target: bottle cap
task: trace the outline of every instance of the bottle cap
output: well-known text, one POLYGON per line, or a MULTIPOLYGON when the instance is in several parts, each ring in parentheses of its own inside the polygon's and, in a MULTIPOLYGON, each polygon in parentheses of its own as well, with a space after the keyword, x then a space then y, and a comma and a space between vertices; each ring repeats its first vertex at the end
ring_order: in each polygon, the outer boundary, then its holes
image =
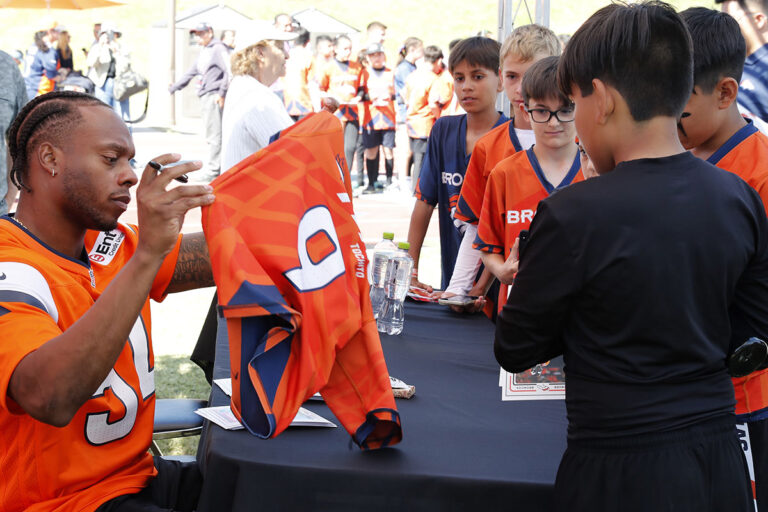
POLYGON ((383 235, 383 239, 393 240, 394 238, 394 233, 390 232, 384 232, 383 235))
POLYGON ((398 248, 400 249, 407 250, 410 248, 410 244, 407 242, 399 242, 398 244, 398 248))

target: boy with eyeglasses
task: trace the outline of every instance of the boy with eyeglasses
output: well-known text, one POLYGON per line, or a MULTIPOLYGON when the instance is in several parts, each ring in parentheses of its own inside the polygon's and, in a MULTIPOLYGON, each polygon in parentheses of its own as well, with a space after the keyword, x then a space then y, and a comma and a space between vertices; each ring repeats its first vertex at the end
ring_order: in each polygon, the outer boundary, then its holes
POLYGON ((574 112, 573 103, 559 91, 556 80, 558 57, 553 56, 542 59, 531 66, 523 78, 522 91, 525 108, 523 114, 531 124, 535 138, 535 144, 529 149, 517 153, 500 161, 490 173, 483 201, 474 248, 480 250, 483 263, 490 272, 499 279, 501 286, 497 303, 501 306, 506 302, 507 288, 512 284, 517 268, 518 237, 521 231, 528 229, 540 200, 575 181, 583 180, 578 146, 575 142, 574 112))

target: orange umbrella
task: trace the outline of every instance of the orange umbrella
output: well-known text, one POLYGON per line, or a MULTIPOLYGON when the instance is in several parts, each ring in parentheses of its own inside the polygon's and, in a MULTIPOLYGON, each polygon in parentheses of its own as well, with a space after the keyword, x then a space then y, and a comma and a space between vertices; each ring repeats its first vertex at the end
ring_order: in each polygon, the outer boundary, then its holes
POLYGON ((85 9, 126 5, 122 3, 110 0, 0 0, 0 8, 37 9, 85 9))

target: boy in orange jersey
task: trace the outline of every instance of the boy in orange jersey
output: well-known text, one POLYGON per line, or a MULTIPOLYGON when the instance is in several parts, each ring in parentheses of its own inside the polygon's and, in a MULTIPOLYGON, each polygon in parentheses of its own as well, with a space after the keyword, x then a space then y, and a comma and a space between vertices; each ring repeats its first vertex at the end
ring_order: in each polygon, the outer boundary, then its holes
MULTIPOLYGON (((768 208, 768 139, 740 114, 737 104, 738 88, 746 51, 745 44, 737 22, 728 14, 704 8, 692 8, 680 13, 692 36, 694 52, 694 88, 679 124, 678 131, 683 146, 695 155, 718 167, 738 175, 759 193, 764 205, 768 208)), ((768 510, 768 369, 761 369, 745 377, 733 379, 736 399, 736 411, 743 448, 751 469, 758 509, 762 512, 768 510)))
MULTIPOLYGON (((356 148, 359 144, 360 132, 358 107, 362 94, 360 84, 361 64, 352 58, 352 44, 350 38, 344 35, 340 35, 336 39, 334 45, 335 59, 323 69, 318 85, 321 92, 324 96, 336 100, 339 106, 335 113, 344 125, 345 155, 348 167, 351 171, 356 148)), ((361 185, 363 168, 362 161, 358 161, 358 168, 359 173, 358 184, 361 185)))
MULTIPOLYGON (((485 133, 508 120, 505 116, 495 110, 495 100, 502 87, 498 75, 499 43, 485 37, 472 37, 459 42, 450 57, 449 68, 454 80, 455 91, 466 114, 454 116, 444 116, 438 119, 431 131, 424 161, 415 194, 417 199, 411 217, 408 238, 411 255, 418 266, 421 247, 434 209, 437 205, 439 215, 442 270, 442 287, 447 285, 453 272, 456 257, 463 234, 450 217, 460 192, 466 167, 476 143, 485 133)), ((413 284, 422 287, 414 270, 413 284)))
POLYGON ((529 228, 539 201, 560 189, 583 179, 580 169, 580 152, 575 142, 574 107, 570 100, 560 92, 556 81, 558 57, 552 56, 536 62, 526 73, 523 79, 522 87, 525 109, 522 114, 531 122, 535 136, 535 145, 530 149, 516 153, 498 163, 489 175, 474 247, 481 251, 483 264, 502 283, 497 303, 502 306, 506 301, 507 287, 512 284, 517 268, 517 248, 520 232, 529 228))
MULTIPOLYGON (((530 66, 544 57, 559 55, 561 46, 555 33, 543 26, 532 24, 516 28, 505 40, 501 47, 500 62, 501 78, 505 93, 511 104, 512 120, 492 130, 478 141, 468 166, 454 218, 469 224, 461 246, 450 285, 444 292, 443 297, 467 294, 477 296, 482 296, 492 275, 487 271, 475 282, 481 255, 473 246, 477 232, 477 227, 488 177, 492 169, 503 159, 517 152, 530 148, 534 141, 534 135, 524 109, 521 87, 523 76, 530 66)), ((482 301, 473 306, 453 309, 472 313, 481 305, 482 301)))
POLYGON ((429 46, 424 49, 424 58, 422 66, 417 68, 408 78, 406 82, 406 93, 407 103, 406 126, 410 142, 410 148, 413 153, 413 167, 411 188, 415 191, 425 154, 427 150, 427 141, 433 126, 444 108, 450 103, 453 92, 444 81, 436 80, 444 71, 442 50, 435 46, 429 46))
POLYGON ((362 132, 363 145, 365 149, 365 160, 368 179, 368 186, 362 193, 374 193, 376 189, 377 178, 379 170, 379 145, 384 155, 387 185, 391 185, 394 167, 393 152, 395 141, 396 117, 394 103, 395 96, 394 81, 394 74, 386 65, 386 57, 383 46, 379 43, 371 43, 366 50, 366 54, 369 65, 362 71, 361 86, 364 92, 364 116, 362 132))
POLYGON ((310 39, 310 33, 303 26, 295 30, 298 34, 293 46, 289 51, 289 58, 286 63, 286 73, 284 79, 284 101, 288 114, 296 121, 313 111, 313 107, 309 87, 310 78, 313 72, 314 59, 308 47, 310 39))

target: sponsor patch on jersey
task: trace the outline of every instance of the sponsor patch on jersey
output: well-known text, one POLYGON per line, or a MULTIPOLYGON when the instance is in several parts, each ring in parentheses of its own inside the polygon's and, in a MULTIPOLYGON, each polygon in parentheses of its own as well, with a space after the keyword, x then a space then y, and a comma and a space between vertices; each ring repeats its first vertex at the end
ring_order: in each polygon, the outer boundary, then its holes
POLYGON ((118 230, 111 230, 113 231, 99 233, 95 243, 88 256, 90 261, 103 265, 107 265, 111 262, 125 237, 124 233, 118 230))

